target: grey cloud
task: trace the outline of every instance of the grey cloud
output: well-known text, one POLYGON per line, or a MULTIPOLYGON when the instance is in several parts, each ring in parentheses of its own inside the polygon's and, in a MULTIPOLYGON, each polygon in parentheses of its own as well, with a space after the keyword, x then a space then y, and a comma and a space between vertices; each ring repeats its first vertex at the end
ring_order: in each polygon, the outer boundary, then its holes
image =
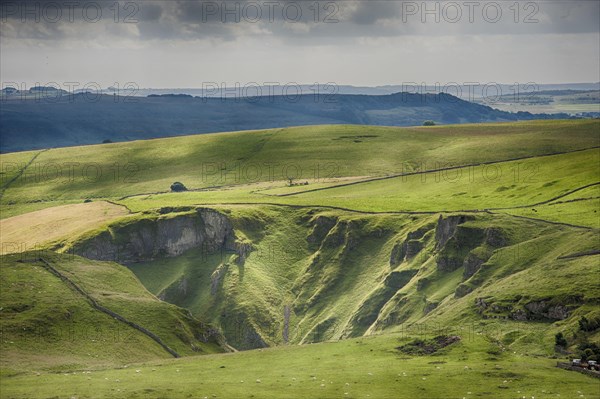
POLYGON ((362 1, 356 2, 356 7, 352 12, 349 19, 350 21, 360 25, 369 25, 374 24, 384 19, 396 18, 401 16, 401 6, 399 2, 389 1, 379 1, 362 1))
MULTIPOLYGON (((429 36, 438 35, 487 35, 600 33, 600 1, 519 2, 518 24, 514 20, 513 2, 498 2, 482 1, 475 9, 475 21, 468 21, 468 11, 464 1, 446 2, 427 2, 427 8, 432 9, 437 5, 441 13, 453 3, 462 9, 462 18, 456 23, 449 22, 453 15, 440 15, 440 23, 435 23, 433 15, 422 15, 423 1, 317 1, 319 12, 314 9, 315 1, 278 0, 273 3, 266 0, 212 1, 190 0, 163 1, 146 1, 117 2, 121 8, 130 3, 127 10, 120 9, 120 19, 130 14, 136 22, 139 35, 129 39, 154 40, 193 40, 206 38, 228 40, 243 36, 270 35, 293 44, 357 39, 411 35, 429 36), (482 10, 488 3, 501 4, 503 15, 500 21, 493 23, 483 17, 482 10), (225 6, 229 10, 239 10, 240 22, 236 23, 233 15, 225 13, 225 6), (537 23, 523 23, 530 13, 537 23), (257 6, 262 11, 261 20, 255 21, 257 6), (297 8, 301 9, 301 17, 297 18, 295 12, 297 8), (323 20, 329 15, 331 23, 327 23, 323 20), (422 23, 422 17, 427 17, 427 23, 422 23), (402 12, 413 11, 410 15, 402 12), (282 10, 288 10, 287 16, 282 10)), ((102 8, 103 18, 98 23, 105 24, 104 35, 123 35, 123 29, 112 28, 115 0, 77 0, 73 1, 49 0, 21 0, 2 3, 1 30, 0 35, 3 39, 14 39, 23 38, 61 41, 85 36, 76 33, 78 29, 86 29, 86 23, 61 30, 61 25, 71 23, 65 20, 54 24, 43 18, 39 23, 31 20, 22 23, 20 14, 12 7, 45 7, 51 4, 78 4, 75 9, 76 22, 85 22, 81 16, 81 9, 92 2, 102 8)))
POLYGON ((162 17, 163 9, 160 4, 156 4, 149 2, 140 5, 139 13, 142 21, 158 21, 162 17))

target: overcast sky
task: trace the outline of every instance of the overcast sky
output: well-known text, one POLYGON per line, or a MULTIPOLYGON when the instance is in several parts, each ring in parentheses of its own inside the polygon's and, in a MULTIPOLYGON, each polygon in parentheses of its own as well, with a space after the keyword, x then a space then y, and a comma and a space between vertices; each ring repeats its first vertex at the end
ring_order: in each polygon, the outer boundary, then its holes
POLYGON ((515 1, 430 1, 426 2, 394 1, 285 1, 281 0, 235 1, 119 1, 109 1, 63 0, 7 1, 2 0, 0 21, 0 71, 2 83, 13 82, 26 85, 77 82, 82 85, 95 81, 103 87, 132 82, 142 88, 200 87, 212 82, 229 84, 308 83, 373 86, 418 82, 447 84, 451 82, 552 83, 600 81, 600 1, 521 1, 515 7, 515 1))

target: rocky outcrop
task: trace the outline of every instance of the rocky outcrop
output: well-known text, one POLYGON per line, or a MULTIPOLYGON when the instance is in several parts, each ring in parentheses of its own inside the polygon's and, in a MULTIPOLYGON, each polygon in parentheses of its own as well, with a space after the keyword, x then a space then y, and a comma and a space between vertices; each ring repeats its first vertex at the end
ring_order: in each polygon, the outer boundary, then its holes
POLYGON ((244 266, 246 259, 250 253, 254 250, 254 248, 251 243, 246 242, 242 242, 236 241, 234 244, 234 250, 237 255, 235 261, 238 266, 244 266))
POLYGON ((455 292, 455 296, 456 298, 460 298, 463 297, 471 292, 472 292, 472 287, 466 284, 459 284, 456 289, 455 292))
POLYGON ((340 221, 331 229, 322 242, 322 246, 325 248, 333 248, 341 246, 346 240, 346 234, 348 225, 348 221, 340 221))
POLYGON ((201 248, 204 254, 208 254, 220 251, 239 251, 240 258, 245 259, 251 247, 236 245, 235 237, 231 221, 224 215, 212 209, 200 208, 191 212, 179 214, 170 214, 139 219, 124 220, 111 225, 105 230, 91 237, 86 238, 76 243, 70 251, 91 259, 115 261, 121 263, 131 263, 151 260, 156 258, 177 256, 193 248, 201 248))
POLYGON ((510 313, 510 317, 515 320, 521 321, 544 320, 550 320, 555 321, 567 319, 571 314, 569 306, 559 305, 550 306, 544 301, 540 301, 538 302, 532 302, 525 305, 525 309, 517 309, 510 313))
POLYGON ((392 267, 399 265, 404 259, 406 255, 404 246, 404 242, 397 242, 393 247, 391 253, 389 263, 392 267))
POLYGON ((396 291, 400 289, 406 285, 416 274, 419 270, 405 270, 401 271, 393 271, 387 275, 384 281, 384 285, 396 291))
POLYGON ((424 245, 421 241, 417 240, 411 240, 406 243, 406 259, 409 260, 413 259, 419 252, 423 249, 424 245))
POLYGON ((524 306, 531 314, 545 318, 553 320, 563 320, 569 317, 570 313, 569 307, 560 304, 556 304, 552 305, 547 301, 536 301, 528 303, 524 306))
POLYGON ((468 217, 464 215, 448 216, 450 217, 445 218, 440 214, 438 221, 435 232, 435 236, 436 244, 435 249, 439 250, 444 247, 448 240, 453 237, 456 231, 457 226, 464 223, 468 220, 472 220, 472 217, 468 217))
POLYGON ((463 276, 463 280, 466 280, 475 274, 479 270, 486 260, 482 259, 476 255, 472 252, 468 254, 463 263, 464 271, 463 276))
POLYGON ((489 318, 507 318, 508 313, 510 313, 514 305, 518 301, 514 300, 512 303, 500 302, 495 302, 495 298, 491 297, 485 298, 475 298, 475 304, 478 312, 484 319, 489 318))
POLYGON ((509 243, 503 232, 500 228, 494 227, 490 227, 485 230, 485 244, 486 244, 492 247, 498 248, 506 246, 509 243))
POLYGON ((425 315, 429 313, 438 307, 439 303, 435 302, 427 302, 423 310, 423 312, 425 315))
POLYGON ((424 277, 417 280, 417 287, 416 285, 417 291, 421 291, 425 289, 430 283, 430 279, 426 277, 424 277))
POLYGON ((312 220, 313 228, 307 238, 309 245, 314 248, 318 248, 318 247, 331 230, 337 223, 337 219, 335 218, 321 215, 312 220))
POLYGON ((408 233, 406 239, 402 242, 397 242, 392 249, 389 262, 392 267, 397 266, 405 260, 411 260, 423 249, 424 245, 421 239, 430 228, 426 226, 408 233))
MULTIPOLYGON (((441 222, 446 227, 440 228, 441 233, 439 239, 442 241, 437 241, 437 244, 444 242, 443 246, 439 247, 439 252, 436 258, 436 262, 439 270, 445 272, 451 272, 463 266, 465 260, 471 251, 482 244, 485 235, 484 230, 476 227, 457 225, 458 221, 462 220, 457 217, 452 223, 441 222), (454 226, 454 230, 449 238, 446 234, 449 231, 447 226, 454 226)), ((436 230, 436 238, 438 235, 438 230, 436 230)))
POLYGON ((224 264, 219 265, 211 275, 211 295, 214 296, 217 294, 218 288, 221 281, 223 277, 227 272, 228 268, 228 264, 224 262, 224 264))
POLYGON ((291 309, 289 305, 285 305, 284 308, 284 318, 282 334, 282 338, 284 343, 287 344, 289 340, 289 326, 291 311, 291 309))
POLYGON ((532 301, 528 302, 523 305, 519 305, 519 301, 516 297, 512 302, 494 303, 494 298, 475 298, 475 304, 479 313, 485 318, 506 317, 519 321, 555 321, 567 319, 571 314, 572 310, 578 306, 578 302, 582 299, 575 298, 571 298, 564 303, 557 303, 559 299, 553 299, 532 301))
POLYGON ((477 297, 479 298, 475 298, 475 304, 478 309, 478 312, 482 312, 483 310, 487 309, 489 305, 485 298, 477 297))

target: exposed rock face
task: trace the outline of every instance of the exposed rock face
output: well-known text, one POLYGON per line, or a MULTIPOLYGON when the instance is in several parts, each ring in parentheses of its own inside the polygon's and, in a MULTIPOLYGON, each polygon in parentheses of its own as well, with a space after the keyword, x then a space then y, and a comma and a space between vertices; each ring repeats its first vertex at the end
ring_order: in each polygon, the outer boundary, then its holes
MULTIPOLYGON (((454 224, 454 231, 450 237, 446 237, 447 228, 445 227, 440 230, 440 241, 436 243, 445 242, 441 248, 436 258, 436 262, 439 270, 445 272, 451 272, 461 267, 469 254, 473 249, 481 245, 484 239, 484 230, 479 228, 468 226, 455 225, 456 220, 448 225, 445 221, 441 224, 447 226, 454 224)), ((438 231, 436 229, 436 237, 438 231)))
POLYGON ((390 257, 390 266, 397 266, 405 260, 409 260, 415 257, 422 249, 424 245, 420 240, 428 230, 427 225, 417 230, 408 233, 406 239, 401 243, 399 242, 394 245, 390 257))
POLYGON ((394 271, 387 275, 384 281, 384 285, 394 290, 398 290, 405 286, 416 274, 419 270, 405 270, 401 271, 394 271))
POLYGON ((467 256, 463 263, 464 268, 463 279, 464 281, 474 275, 481 267, 486 260, 480 258, 471 252, 467 256))
POLYGON ((289 322, 291 313, 291 309, 289 305, 285 305, 284 308, 284 320, 282 334, 282 338, 284 343, 288 343, 289 339, 289 322))
POLYGON ((427 277, 423 277, 417 281, 417 291, 420 291, 424 289, 429 285, 430 281, 427 277))
POLYGON ((332 248, 341 246, 345 242, 346 238, 346 231, 348 226, 348 222, 344 221, 340 221, 331 229, 324 239, 322 245, 327 248, 332 248))
POLYGON ((406 259, 409 260, 413 258, 421 251, 423 247, 423 243, 421 241, 417 240, 411 240, 406 243, 406 259))
POLYGON ((462 224, 468 220, 471 219, 464 215, 452 216, 445 218, 440 214, 436 228, 435 235, 436 245, 435 249, 439 250, 444 247, 444 246, 449 239, 454 236, 456 229, 459 224, 462 224))
POLYGON ((456 298, 460 298, 472 292, 472 288, 469 286, 465 284, 462 284, 458 285, 455 291, 455 296, 456 298))
POLYGON ((323 216, 321 215, 313 220, 313 228, 311 232, 307 238, 308 243, 313 247, 315 246, 319 246, 323 240, 334 226, 336 225, 338 219, 331 217, 323 216))
POLYGON ((217 294, 218 288, 221 281, 223 277, 227 272, 228 268, 228 264, 220 264, 211 275, 211 295, 213 296, 217 294))
POLYGON ((439 304, 436 302, 428 302, 424 308, 423 312, 425 313, 423 314, 427 314, 436 309, 439 304))
MULTIPOLYGON (((236 251, 235 238, 231 221, 224 215, 212 209, 201 208, 192 213, 177 215, 161 216, 153 218, 132 220, 130 223, 110 225, 108 229, 93 237, 76 244, 73 249, 75 253, 91 259, 114 261, 122 263, 131 263, 150 260, 160 257, 172 257, 177 256, 192 248, 200 248, 207 253, 213 253, 219 250, 236 251)), ((248 249, 244 248, 244 260, 248 249)))
POLYGON ((513 319, 519 321, 527 321, 529 320, 529 316, 528 312, 521 309, 517 309, 517 310, 511 313, 512 320, 513 319))
POLYGON ((475 304, 480 312, 488 308, 489 305, 484 298, 483 298, 477 297, 479 298, 475 298, 475 304))
POLYGON ((564 320, 570 316, 572 308, 577 306, 577 299, 569 305, 565 304, 554 304, 549 300, 532 301, 525 304, 523 308, 519 307, 517 299, 511 304, 508 303, 500 304, 493 303, 493 298, 475 298, 475 304, 478 308, 478 312, 484 316, 484 318, 491 317, 498 317, 493 314, 507 314, 512 319, 520 321, 545 320, 564 320))
POLYGON ((504 235, 501 229, 494 227, 490 227, 485 230, 485 243, 490 246, 498 248, 503 247, 507 245, 507 240, 504 235))
POLYGON ((569 308, 563 305, 551 305, 546 301, 536 301, 525 304, 525 308, 534 315, 539 317, 540 316, 544 318, 555 320, 563 320, 569 317, 570 313, 569 308))
POLYGON ((245 263, 246 259, 250 253, 254 248, 251 243, 240 242, 236 241, 234 244, 234 249, 237 256, 235 260, 236 264, 239 266, 243 266, 245 263))
POLYGON ((404 242, 400 243, 401 242, 397 242, 392 249, 389 262, 391 266, 396 266, 398 265, 404 260, 405 256, 404 242))
POLYGON ((439 270, 442 271, 447 272, 451 272, 455 270, 461 266, 460 261, 452 258, 444 257, 439 257, 437 260, 437 265, 439 270))

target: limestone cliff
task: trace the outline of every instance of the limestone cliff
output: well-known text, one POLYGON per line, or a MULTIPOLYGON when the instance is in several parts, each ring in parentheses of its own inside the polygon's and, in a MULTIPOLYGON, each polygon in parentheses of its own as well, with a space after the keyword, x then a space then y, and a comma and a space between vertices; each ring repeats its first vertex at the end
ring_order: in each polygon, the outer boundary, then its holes
POLYGON ((201 248, 204 253, 209 254, 220 250, 236 252, 241 259, 245 258, 250 250, 248 246, 236 243, 232 224, 228 217, 212 209, 199 208, 190 212, 161 215, 120 221, 110 225, 107 229, 88 236, 76 242, 68 251, 91 259, 114 261, 125 264, 146 261, 162 257, 172 257, 180 255, 186 251, 195 248, 201 248))

